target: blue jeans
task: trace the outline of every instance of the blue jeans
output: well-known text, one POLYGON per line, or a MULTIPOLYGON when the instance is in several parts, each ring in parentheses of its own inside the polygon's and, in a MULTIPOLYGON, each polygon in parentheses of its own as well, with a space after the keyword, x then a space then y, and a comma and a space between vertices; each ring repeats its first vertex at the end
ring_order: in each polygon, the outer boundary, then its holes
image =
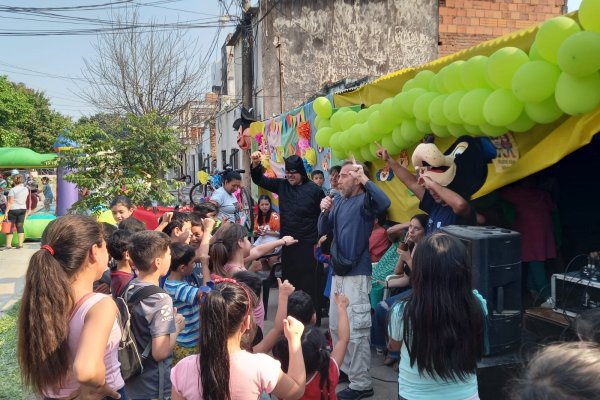
MULTIPOLYGON (((372 317, 371 336, 371 342, 373 346, 384 348, 388 345, 387 344, 385 339, 387 331, 387 315, 393 304, 397 301, 405 299, 413 291, 409 288, 397 295, 389 297, 378 304, 372 317)), ((395 352, 396 356, 399 353, 395 352)), ((393 358, 393 353, 391 355, 393 358)))
MULTIPOLYGON (((128 400, 127 393, 126 395, 125 387, 124 387, 116 391, 121 395, 120 400, 128 400)), ((116 400, 113 398, 108 396, 103 399, 104 400, 116 400)))

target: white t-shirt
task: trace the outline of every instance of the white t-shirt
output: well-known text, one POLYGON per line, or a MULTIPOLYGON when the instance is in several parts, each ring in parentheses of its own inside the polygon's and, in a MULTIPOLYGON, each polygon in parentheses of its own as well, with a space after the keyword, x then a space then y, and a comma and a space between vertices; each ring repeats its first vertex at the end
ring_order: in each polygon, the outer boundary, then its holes
POLYGON ((237 198, 233 195, 228 193, 224 188, 225 187, 221 187, 212 194, 210 201, 216 203, 219 207, 219 211, 218 218, 222 220, 225 217, 230 221, 237 223, 239 223, 240 218, 239 214, 240 208, 237 198))
POLYGON ((29 194, 29 190, 22 184, 20 184, 10 189, 8 196, 9 198, 11 197, 15 198, 10 210, 17 210, 26 209, 27 207, 26 203, 27 197, 29 194))

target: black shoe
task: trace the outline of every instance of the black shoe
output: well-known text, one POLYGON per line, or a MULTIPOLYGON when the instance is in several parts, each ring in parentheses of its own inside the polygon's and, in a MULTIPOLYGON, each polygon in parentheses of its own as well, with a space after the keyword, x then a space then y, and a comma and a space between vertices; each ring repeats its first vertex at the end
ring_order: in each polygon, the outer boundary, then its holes
POLYGON ((341 370, 340 369, 340 374, 339 378, 338 383, 345 383, 349 382, 349 378, 347 374, 341 370))
POLYGON ((357 400, 374 396, 374 392, 372 388, 367 390, 354 390, 349 387, 337 393, 337 398, 340 400, 357 400))

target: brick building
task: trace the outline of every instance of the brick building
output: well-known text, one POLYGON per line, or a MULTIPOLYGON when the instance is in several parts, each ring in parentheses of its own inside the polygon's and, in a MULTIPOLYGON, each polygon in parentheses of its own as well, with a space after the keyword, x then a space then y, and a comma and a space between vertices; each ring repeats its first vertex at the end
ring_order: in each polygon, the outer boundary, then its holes
POLYGON ((445 56, 493 38, 524 28, 530 27, 542 21, 566 13, 566 1, 562 0, 457 0, 439 0, 439 13, 438 56, 445 56))

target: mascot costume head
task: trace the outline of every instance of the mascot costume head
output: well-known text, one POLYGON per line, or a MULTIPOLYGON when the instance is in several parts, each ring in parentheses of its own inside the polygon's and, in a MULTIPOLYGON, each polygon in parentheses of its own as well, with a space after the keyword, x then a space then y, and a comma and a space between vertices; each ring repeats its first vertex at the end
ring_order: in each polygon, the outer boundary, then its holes
POLYGON ((415 149, 412 156, 412 162, 418 175, 427 176, 437 183, 448 188, 460 195, 467 200, 482 187, 486 180, 488 171, 487 164, 490 159, 485 150, 480 138, 475 138, 468 136, 459 137, 443 154, 433 143, 421 143, 415 149))

